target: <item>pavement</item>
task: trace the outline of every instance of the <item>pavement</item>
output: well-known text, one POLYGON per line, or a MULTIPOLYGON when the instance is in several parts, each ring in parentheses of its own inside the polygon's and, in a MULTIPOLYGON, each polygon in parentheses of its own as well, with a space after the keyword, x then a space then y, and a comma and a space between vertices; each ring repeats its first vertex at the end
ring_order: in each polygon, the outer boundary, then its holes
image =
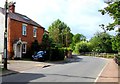
MULTIPOLYGON (((50 63, 51 62, 42 62, 28 61, 19 60, 15 61, 16 60, 10 60, 8 63, 8 70, 7 71, 3 71, 1 75, 0 73, 1 76, 11 75, 10 74, 20 73, 26 70, 31 69, 36 67, 40 67, 43 68, 48 66, 52 66, 56 64, 62 63, 66 63, 64 62, 63 61, 50 63)), ((120 72, 120 67, 115 63, 113 59, 108 59, 108 62, 101 72, 96 80, 97 83, 96 84, 100 82, 114 82, 118 84, 120 84, 120 75, 119 70, 120 72)), ((67 61, 71 61, 71 59, 67 59, 67 61)))
MULTIPOLYGON (((53 64, 43 62, 31 61, 15 60, 8 60, 8 70, 2 70, 2 73, 0 73, 0 76, 4 76, 13 74, 20 73, 26 70, 33 69, 31 68, 39 67, 44 68, 42 67, 53 65, 53 64)), ((3 64, 1 64, 1 67, 3 67, 3 64)))
MULTIPOLYGON (((120 66, 117 65, 113 59, 108 59, 108 62, 99 75, 96 81, 97 82, 99 83, 100 82, 107 82, 105 83, 109 82, 112 82, 114 84, 120 84, 120 75, 119 70, 120 72, 120 66)), ((96 84, 97 84, 98 83, 96 83, 96 84)))
MULTIPOLYGON (((17 60, 8 60, 8 62, 7 66, 8 70, 1 70, 0 72, 0 76, 4 76, 18 73, 25 72, 23 71, 31 69, 37 67, 38 67, 42 68, 52 66, 56 64, 62 64, 60 63, 64 64, 62 63, 72 62, 75 60, 73 59, 69 58, 71 59, 67 59, 63 61, 52 61, 54 62, 49 61, 45 62, 31 61, 17 60)), ((0 68, 1 66, 3 69, 3 64, 0 64, 0 68)))

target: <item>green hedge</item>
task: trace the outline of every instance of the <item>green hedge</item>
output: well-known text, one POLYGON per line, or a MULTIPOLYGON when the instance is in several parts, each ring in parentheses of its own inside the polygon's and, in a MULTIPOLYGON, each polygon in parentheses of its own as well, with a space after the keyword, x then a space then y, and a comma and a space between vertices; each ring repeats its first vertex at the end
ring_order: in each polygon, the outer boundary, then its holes
MULTIPOLYGON (((44 50, 45 52, 46 50, 46 55, 45 53, 44 57, 46 61, 48 60, 53 61, 64 60, 64 59, 66 55, 65 53, 67 53, 69 49, 65 48, 61 48, 55 47, 56 48, 52 48, 44 50)), ((27 58, 31 58, 32 60, 32 56, 35 52, 36 51, 32 51, 30 48, 30 51, 29 49, 24 57, 27 58)), ((37 50, 36 52, 38 52, 37 50)))
POLYGON ((63 48, 53 48, 50 50, 50 54, 49 57, 50 55, 49 60, 52 61, 64 60, 65 57, 64 50, 63 48))

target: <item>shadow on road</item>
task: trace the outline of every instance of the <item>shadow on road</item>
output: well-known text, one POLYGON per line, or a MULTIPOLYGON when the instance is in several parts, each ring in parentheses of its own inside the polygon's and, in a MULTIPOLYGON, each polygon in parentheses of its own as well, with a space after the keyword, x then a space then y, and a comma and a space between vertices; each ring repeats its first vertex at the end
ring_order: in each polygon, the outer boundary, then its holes
POLYGON ((48 61, 44 63, 57 64, 66 64, 71 63, 80 62, 83 58, 78 57, 77 55, 73 55, 72 58, 65 58, 64 60, 60 61, 48 61))
POLYGON ((37 74, 33 73, 21 73, 17 74, 7 76, 4 76, 2 79, 3 84, 4 83, 17 82, 29 82, 36 79, 46 77, 44 74, 40 74, 40 73, 37 74))
POLYGON ((14 74, 18 73, 20 73, 12 70, 6 70, 2 68, 0 68, 0 84, 2 84, 3 78, 5 76, 14 74))
POLYGON ((2 78, 2 83, 12 83, 10 84, 15 83, 13 84, 18 83, 23 83, 21 82, 25 83, 32 82, 32 80, 36 80, 44 77, 51 76, 60 76, 65 77, 78 78, 88 79, 92 79, 92 80, 97 78, 92 77, 88 77, 80 76, 73 75, 59 74, 47 74, 33 73, 20 73, 18 74, 17 74, 5 76, 2 78))

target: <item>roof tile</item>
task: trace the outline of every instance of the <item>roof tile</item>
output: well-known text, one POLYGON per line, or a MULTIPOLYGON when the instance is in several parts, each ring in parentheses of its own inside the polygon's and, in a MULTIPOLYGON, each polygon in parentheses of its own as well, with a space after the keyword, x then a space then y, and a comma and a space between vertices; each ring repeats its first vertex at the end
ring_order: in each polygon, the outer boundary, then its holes
MULTIPOLYGON (((11 19, 15 20, 29 24, 33 25, 37 27, 40 27, 44 29, 44 27, 43 27, 28 17, 24 15, 17 13, 13 13, 9 12, 8 14, 10 15, 8 15, 11 19)), ((0 7, 0 12, 4 14, 6 12, 4 11, 5 9, 0 7)))

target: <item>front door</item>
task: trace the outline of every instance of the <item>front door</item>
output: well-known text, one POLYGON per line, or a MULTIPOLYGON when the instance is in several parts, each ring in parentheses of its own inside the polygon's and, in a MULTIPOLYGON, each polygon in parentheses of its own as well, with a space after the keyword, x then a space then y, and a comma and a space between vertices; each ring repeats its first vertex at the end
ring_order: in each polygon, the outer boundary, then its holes
POLYGON ((22 44, 17 44, 16 47, 16 58, 21 58, 22 56, 22 44))

